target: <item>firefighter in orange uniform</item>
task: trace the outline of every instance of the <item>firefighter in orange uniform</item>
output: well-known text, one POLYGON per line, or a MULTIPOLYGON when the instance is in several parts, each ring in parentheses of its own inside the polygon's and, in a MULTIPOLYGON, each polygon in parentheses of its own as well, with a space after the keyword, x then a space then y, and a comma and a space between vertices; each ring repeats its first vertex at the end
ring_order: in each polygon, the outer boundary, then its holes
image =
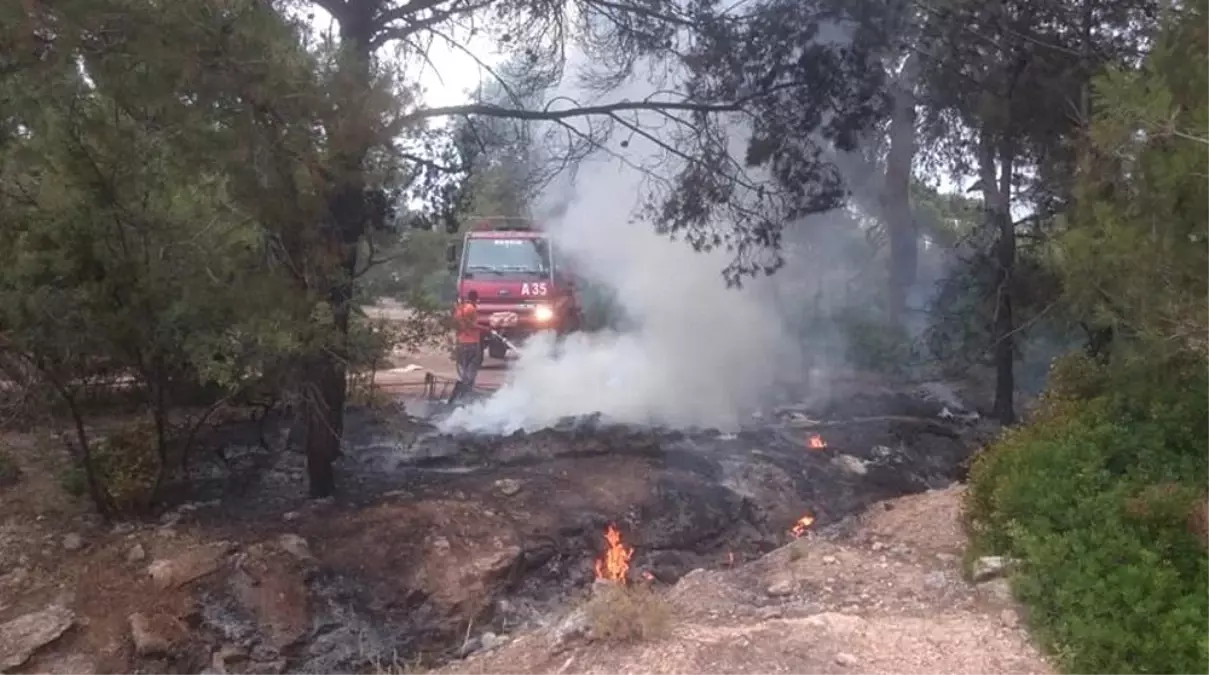
POLYGON ((455 309, 454 316, 456 335, 455 361, 458 379, 447 403, 452 403, 459 395, 473 389, 478 370, 482 363, 482 330, 477 326, 478 304, 479 297, 477 291, 471 290, 455 309))

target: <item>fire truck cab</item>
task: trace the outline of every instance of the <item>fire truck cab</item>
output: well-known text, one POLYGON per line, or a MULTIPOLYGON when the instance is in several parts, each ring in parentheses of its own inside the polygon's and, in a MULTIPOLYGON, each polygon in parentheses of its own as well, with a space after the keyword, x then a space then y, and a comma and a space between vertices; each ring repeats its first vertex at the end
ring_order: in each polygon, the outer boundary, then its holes
MULTIPOLYGON (((479 293, 478 324, 502 335, 510 341, 517 342, 541 331, 551 330, 564 334, 580 329, 581 309, 574 282, 566 270, 560 268, 548 236, 526 221, 507 218, 487 218, 479 221, 464 234, 460 249, 452 245, 447 253, 451 271, 457 272, 457 297, 463 300, 472 289, 479 293)), ((492 358, 504 358, 508 346, 484 330, 484 346, 492 358)))

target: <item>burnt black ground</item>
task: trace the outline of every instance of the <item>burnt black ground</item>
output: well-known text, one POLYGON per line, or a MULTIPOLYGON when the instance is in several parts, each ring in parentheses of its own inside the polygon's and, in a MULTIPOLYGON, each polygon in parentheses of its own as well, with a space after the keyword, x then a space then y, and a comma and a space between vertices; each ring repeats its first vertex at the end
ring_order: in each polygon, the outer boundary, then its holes
MULTIPOLYGON (((392 587, 384 591, 363 565, 331 562, 308 578, 316 614, 308 645, 291 656, 291 671, 364 669, 368 652, 395 655, 453 647, 464 637, 454 628, 470 618, 479 629, 504 630, 539 619, 592 580, 592 560, 601 550, 604 525, 617 522, 634 551, 633 574, 649 573, 669 584, 693 569, 749 560, 785 543, 794 520, 809 512, 823 529, 877 501, 948 485, 964 476, 964 463, 986 429, 940 418, 943 405, 911 393, 888 392, 849 396, 762 417, 734 436, 711 430, 681 431, 613 426, 596 419, 570 420, 556 428, 507 436, 441 435, 430 425, 395 411, 349 411, 345 455, 339 462, 341 493, 326 509, 325 527, 301 528, 318 550, 327 537, 356 539, 356 514, 386 502, 418 507, 451 499, 478 504, 519 542, 521 552, 514 567, 485 592, 489 602, 469 616, 449 616, 415 589, 392 587), (315 645, 365 639, 365 625, 374 627, 371 647, 315 652, 315 645), (826 439, 827 449, 813 450, 806 443, 813 432, 826 439), (521 486, 514 496, 499 493, 502 478, 521 486), (820 429, 802 429, 803 417, 824 422, 820 429), (339 632, 354 624, 361 625, 359 636, 339 632)), ((300 529, 289 515, 306 509, 303 456, 293 450, 272 455, 256 447, 254 430, 245 424, 222 429, 208 441, 226 448, 230 471, 207 467, 193 500, 218 500, 213 506, 190 511, 187 517, 238 539, 241 532, 286 532, 300 529)), ((379 554, 413 558, 427 545, 417 532, 416 539, 379 554)))

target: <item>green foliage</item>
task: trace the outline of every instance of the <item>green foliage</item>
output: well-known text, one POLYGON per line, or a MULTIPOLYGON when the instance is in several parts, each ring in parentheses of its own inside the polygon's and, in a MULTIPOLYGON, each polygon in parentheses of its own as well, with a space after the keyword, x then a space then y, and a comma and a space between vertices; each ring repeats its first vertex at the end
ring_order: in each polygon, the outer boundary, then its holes
POLYGON ((1186 350, 1203 355, 1209 354, 1209 339, 1205 330, 1209 320, 1209 200, 1209 94, 1204 85, 1209 73, 1204 55, 1209 49, 1209 15, 1205 0, 1183 3, 1165 17, 1154 48, 1140 70, 1112 70, 1096 81, 1096 117, 1076 191, 1079 204, 1058 244, 1068 295, 1096 323, 1170 351, 1186 350))
POLYGON ((78 498, 86 496, 89 492, 86 473, 80 466, 70 466, 65 468, 59 473, 58 478, 59 485, 67 494, 78 498))
POLYGON ((1022 564, 1013 585, 1019 598, 1030 607, 1030 621, 1040 637, 1056 652, 1064 669, 1074 672, 1204 672, 1209 660, 1209 556, 1190 519, 1204 499, 1209 466, 1204 450, 1209 444, 1209 381, 1204 363, 1173 362, 1158 368, 1153 360, 1136 360, 1102 366, 1079 354, 1056 363, 1050 386, 1031 425, 1010 431, 978 457, 971 473, 966 515, 977 549, 1015 556, 1022 564))
POLYGON ((858 369, 894 376, 903 376, 910 366, 918 361, 911 337, 903 326, 890 323, 882 315, 872 316, 867 312, 856 310, 845 310, 836 314, 834 318, 838 329, 844 340, 847 362, 858 369))
POLYGON ((92 457, 95 474, 101 493, 109 512, 119 514, 139 514, 144 512, 152 505, 161 472, 161 462, 157 452, 157 442, 154 424, 148 420, 140 420, 125 425, 107 437, 93 444, 92 457))
POLYGON ((922 234, 930 239, 933 244, 945 249, 953 249, 963 240, 969 238, 980 226, 984 219, 979 201, 958 193, 944 193, 917 180, 911 184, 911 202, 922 234))
MULTIPOLYGON (((973 366, 991 366, 996 343, 994 327, 999 295, 996 265, 986 244, 975 238, 958 247, 945 275, 937 284, 929 305, 920 348, 950 376, 964 377, 973 366)), ((1063 295, 1063 274, 1048 247, 1028 244, 1019 249, 1011 283, 1005 287, 1012 294, 1014 323, 1015 385, 1017 391, 1033 394, 1043 390, 1050 362, 1076 344, 1084 335, 1079 326, 1080 313, 1063 295)))
POLYGON ((367 271, 362 277, 358 291, 365 299, 390 298, 417 312, 445 311, 454 300, 451 276, 446 267, 445 254, 446 244, 453 238, 445 232, 409 229, 401 233, 392 233, 384 237, 383 250, 372 255, 375 260, 366 260, 367 271))
MULTIPOLYGON (((294 354, 334 339, 332 324, 313 321, 324 300, 298 281, 314 276, 326 259, 324 251, 306 245, 321 217, 326 184, 305 168, 321 159, 313 126, 326 109, 316 60, 302 49, 299 32, 271 8, 249 1, 160 6, 117 0, 73 0, 55 4, 53 16, 22 17, 21 28, 39 20, 55 21, 55 46, 33 60, 19 32, 5 46, 6 72, 0 80, 0 274, 0 353, 8 371, 21 370, 23 386, 48 388, 79 417, 83 390, 101 381, 128 378, 138 399, 161 421, 191 391, 237 392, 294 354), (107 40, 91 39, 99 26, 107 40)), ((92 467, 107 485, 101 497, 114 508, 144 508, 149 477, 163 467, 149 464, 138 443, 100 443, 92 467)))

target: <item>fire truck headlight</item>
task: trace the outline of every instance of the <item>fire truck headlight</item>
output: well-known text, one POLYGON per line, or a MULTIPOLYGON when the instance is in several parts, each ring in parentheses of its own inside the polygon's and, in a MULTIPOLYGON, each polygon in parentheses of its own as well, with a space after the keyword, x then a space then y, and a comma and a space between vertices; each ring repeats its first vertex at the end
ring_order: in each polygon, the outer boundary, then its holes
POLYGON ((550 321, 554 316, 554 312, 550 307, 543 305, 539 305, 534 310, 534 318, 537 322, 544 323, 550 321))

